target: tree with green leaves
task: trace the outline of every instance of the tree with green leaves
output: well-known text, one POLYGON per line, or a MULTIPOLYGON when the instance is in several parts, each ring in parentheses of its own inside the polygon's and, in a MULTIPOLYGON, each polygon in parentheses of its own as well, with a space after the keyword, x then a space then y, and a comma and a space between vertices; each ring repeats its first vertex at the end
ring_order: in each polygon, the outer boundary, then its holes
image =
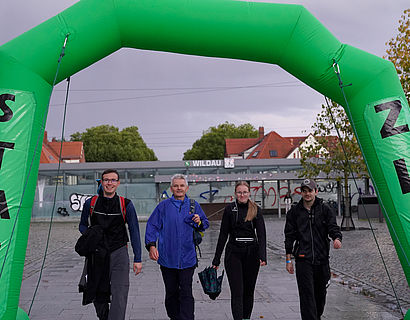
POLYGON ((405 93, 407 100, 410 106, 410 9, 406 9, 401 17, 400 21, 399 19, 398 35, 386 43, 389 47, 386 51, 387 55, 387 59, 391 61, 395 66, 400 79, 401 84, 405 93))
POLYGON ((138 131, 138 127, 134 126, 128 127, 120 131, 119 129, 113 126, 105 125, 101 125, 96 127, 87 128, 85 132, 77 132, 71 135, 71 141, 82 141, 84 145, 85 158, 87 162, 110 162, 133 161, 156 161, 157 159, 153 150, 148 148, 138 131))
MULTIPOLYGON (((351 174, 351 169, 356 177, 367 176, 367 169, 358 143, 354 134, 353 129, 343 108, 343 107, 332 101, 329 109, 323 104, 321 112, 317 115, 316 122, 312 125, 313 135, 317 143, 301 147, 301 164, 303 168, 300 173, 300 177, 315 178, 322 172, 329 178, 335 179, 338 182, 343 182, 345 205, 347 211, 350 207, 349 200, 348 179, 351 174), (340 141, 337 135, 336 127, 340 135, 340 141)), ((347 216, 351 216, 348 211, 347 216)))
POLYGON ((195 141, 191 149, 187 150, 184 154, 183 160, 218 159, 223 159, 225 155, 225 139, 240 138, 254 138, 258 137, 258 131, 249 123, 236 126, 233 124, 226 122, 215 127, 211 127, 204 132, 201 138, 195 141))

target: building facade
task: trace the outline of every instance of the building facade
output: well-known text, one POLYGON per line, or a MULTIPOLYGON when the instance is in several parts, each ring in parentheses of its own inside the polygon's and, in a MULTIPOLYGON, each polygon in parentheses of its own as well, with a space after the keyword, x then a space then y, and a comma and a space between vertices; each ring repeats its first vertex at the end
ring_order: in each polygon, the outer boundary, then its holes
MULTIPOLYGON (((284 204, 283 199, 288 190, 291 194, 294 202, 300 199, 300 179, 297 174, 301 168, 300 161, 296 159, 255 159, 251 160, 231 159, 218 160, 164 161, 138 162, 92 163, 62 163, 59 172, 57 164, 40 164, 36 193, 32 213, 33 219, 42 219, 52 216, 63 219, 67 217, 75 218, 80 216, 83 204, 90 197, 96 193, 97 185, 96 181, 105 169, 114 168, 119 171, 121 183, 118 189, 118 193, 132 200, 139 216, 149 216, 158 202, 171 196, 170 188, 170 179, 172 175, 179 173, 187 175, 189 183, 188 196, 203 204, 228 203, 234 199, 234 185, 239 180, 245 180, 249 182, 251 187, 251 196, 263 209, 272 210, 280 214, 284 214, 284 204)), ((318 177, 318 181, 320 196, 337 204, 339 189, 335 181, 318 177)), ((356 193, 363 192, 365 187, 363 182, 359 181, 359 191, 351 181, 351 193, 354 201, 356 193)), ((370 185, 370 192, 375 192, 370 185)))

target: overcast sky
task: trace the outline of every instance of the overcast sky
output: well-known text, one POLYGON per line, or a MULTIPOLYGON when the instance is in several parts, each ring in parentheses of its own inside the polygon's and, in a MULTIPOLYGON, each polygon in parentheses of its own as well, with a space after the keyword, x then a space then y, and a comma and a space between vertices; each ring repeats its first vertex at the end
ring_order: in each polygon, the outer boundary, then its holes
MULTIPOLYGON (((210 127, 228 121, 237 125, 250 122, 256 129, 263 125, 266 133, 273 130, 283 136, 300 136, 308 133, 324 101, 324 97, 277 66, 261 63, 154 52, 132 49, 122 49, 72 76, 65 131, 65 137, 69 139, 71 133, 102 124, 109 124, 121 128, 137 125, 141 135, 160 160, 181 160, 185 151, 210 127), (111 113, 113 103, 116 111, 111 113), (111 102, 116 99, 124 99, 117 102, 111 102)), ((385 43, 397 34, 398 21, 404 10, 410 7, 409 0, 382 1, 378 0, 354 0, 332 1, 325 0, 279 1, 270 2, 302 4, 340 41, 379 56, 385 55, 386 48, 385 43)), ((77 2, 73 0, 2 0, 0 6, 0 45, 18 36, 77 2)), ((62 119, 65 85, 65 80, 55 87, 46 127, 49 137, 61 137, 62 119)))

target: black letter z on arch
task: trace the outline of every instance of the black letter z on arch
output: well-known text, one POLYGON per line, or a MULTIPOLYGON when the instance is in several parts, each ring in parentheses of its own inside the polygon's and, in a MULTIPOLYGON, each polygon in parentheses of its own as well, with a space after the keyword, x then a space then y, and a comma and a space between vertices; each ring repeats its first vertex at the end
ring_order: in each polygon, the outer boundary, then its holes
POLYGON ((386 110, 390 110, 385 122, 382 127, 380 131, 381 135, 383 139, 394 135, 409 132, 409 128, 408 124, 403 125, 395 127, 396 122, 399 116, 400 112, 402 108, 401 102, 399 100, 395 100, 378 105, 374 106, 376 113, 386 110))

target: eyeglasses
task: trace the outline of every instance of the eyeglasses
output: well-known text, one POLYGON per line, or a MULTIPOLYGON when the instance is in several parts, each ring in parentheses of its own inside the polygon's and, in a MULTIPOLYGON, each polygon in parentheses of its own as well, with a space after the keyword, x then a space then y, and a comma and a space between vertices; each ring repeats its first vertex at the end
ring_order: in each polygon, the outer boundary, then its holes
POLYGON ((247 191, 243 191, 245 192, 236 192, 237 195, 247 195, 250 193, 247 191))
POLYGON ((108 182, 115 183, 116 183, 120 180, 116 179, 106 179, 106 178, 102 180, 104 183, 110 183, 108 182))

